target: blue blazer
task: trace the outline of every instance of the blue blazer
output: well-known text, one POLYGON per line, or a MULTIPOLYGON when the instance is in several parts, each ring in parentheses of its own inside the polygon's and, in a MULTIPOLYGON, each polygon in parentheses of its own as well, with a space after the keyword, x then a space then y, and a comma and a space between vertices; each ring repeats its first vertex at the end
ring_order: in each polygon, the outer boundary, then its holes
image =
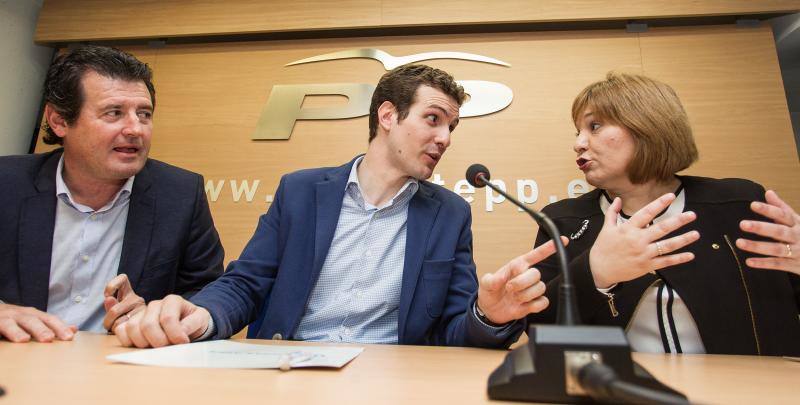
MULTIPOLYGON (((210 214, 202 179, 199 175, 149 158, 144 167, 136 176, 132 189, 118 272, 127 274, 136 293, 148 301, 174 293, 190 296, 222 273, 224 252, 210 214)), ((0 300, 11 304, 34 307, 43 311, 47 311, 49 278, 57 201, 55 179, 57 166, 63 149, 43 154, 0 157, 0 280, 0 300)))
MULTIPOLYGON (((216 332, 213 338, 227 338, 251 322, 247 337, 260 338, 293 338, 326 258, 336 229, 347 182, 352 165, 352 161, 340 167, 303 170, 283 176, 268 212, 261 216, 255 233, 239 259, 230 263, 224 275, 194 296, 191 301, 209 310, 215 323, 216 332)), ((512 344, 522 331, 521 322, 500 332, 493 331, 480 323, 472 311, 478 285, 472 253, 471 214, 469 205, 459 196, 443 188, 421 180, 418 191, 409 203, 405 257, 399 308, 398 340, 400 344, 502 347, 512 344)))

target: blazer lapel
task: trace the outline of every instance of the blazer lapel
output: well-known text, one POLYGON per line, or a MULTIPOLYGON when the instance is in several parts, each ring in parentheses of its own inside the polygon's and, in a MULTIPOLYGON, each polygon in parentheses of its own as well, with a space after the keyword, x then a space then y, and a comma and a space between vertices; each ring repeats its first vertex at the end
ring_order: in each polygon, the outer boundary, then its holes
POLYGON ((314 256, 311 278, 309 288, 314 285, 327 256, 334 236, 341 210, 345 189, 351 168, 354 161, 332 170, 325 180, 316 184, 316 210, 314 256))
POLYGON ((22 304, 46 311, 48 302, 49 276, 51 264, 53 237, 57 199, 55 185, 55 176, 61 153, 53 153, 44 164, 37 175, 35 185, 38 193, 26 199, 20 213, 18 237, 18 263, 22 304))
POLYGON ((153 228, 156 210, 155 197, 151 189, 152 179, 149 174, 148 166, 146 165, 135 177, 130 198, 129 208, 118 270, 118 274, 127 274, 132 286, 136 290, 140 278, 146 264, 153 228))
POLYGON ((412 301, 423 261, 425 257, 429 236, 439 210, 441 203, 433 197, 433 191, 421 180, 418 191, 409 203, 406 233, 406 243, 400 302, 398 325, 398 342, 402 343, 409 309, 412 301))

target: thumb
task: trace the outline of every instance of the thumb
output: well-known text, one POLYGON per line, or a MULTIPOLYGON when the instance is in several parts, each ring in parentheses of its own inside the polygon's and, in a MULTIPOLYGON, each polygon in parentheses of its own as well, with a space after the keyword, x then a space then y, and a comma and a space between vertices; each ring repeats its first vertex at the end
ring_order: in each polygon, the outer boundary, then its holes
POLYGON ((106 312, 108 312, 112 307, 118 303, 118 301, 115 297, 111 296, 108 296, 104 298, 103 305, 106 312))
POLYGON ((509 273, 508 266, 503 267, 494 273, 489 273, 485 274, 481 277, 481 281, 480 286, 486 290, 491 292, 499 290, 503 288, 509 277, 509 273))
POLYGON ((183 330, 191 340, 193 340, 202 335, 206 330, 209 325, 210 315, 205 309, 198 308, 196 310, 181 320, 180 324, 183 330))

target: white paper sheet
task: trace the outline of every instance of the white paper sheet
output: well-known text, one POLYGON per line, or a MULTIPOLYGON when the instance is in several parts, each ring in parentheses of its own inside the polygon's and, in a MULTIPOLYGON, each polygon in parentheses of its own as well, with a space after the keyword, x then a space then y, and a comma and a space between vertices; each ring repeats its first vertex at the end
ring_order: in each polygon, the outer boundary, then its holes
POLYGON ((263 345, 249 344, 224 340, 194 343, 121 353, 107 356, 108 360, 119 362, 142 365, 169 367, 228 368, 250 369, 273 368, 287 369, 301 367, 321 367, 340 368, 356 357, 364 350, 360 347, 263 345))

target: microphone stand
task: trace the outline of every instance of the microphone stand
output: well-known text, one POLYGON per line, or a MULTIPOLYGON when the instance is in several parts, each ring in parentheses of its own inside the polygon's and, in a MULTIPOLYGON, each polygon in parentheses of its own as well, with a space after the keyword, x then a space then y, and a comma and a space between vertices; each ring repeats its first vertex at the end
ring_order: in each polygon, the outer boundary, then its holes
POLYGON ((613 326, 591 326, 581 325, 576 303, 577 299, 570 275, 566 250, 560 238, 560 233, 551 219, 542 213, 532 210, 489 181, 488 169, 481 165, 472 165, 467 172, 467 181, 475 187, 489 187, 525 211, 541 226, 554 242, 562 277, 559 289, 557 325, 532 324, 528 329, 529 340, 527 344, 509 352, 501 365, 493 371, 488 380, 488 394, 491 399, 542 402, 574 403, 589 402, 656 404, 689 404, 685 396, 661 383, 640 366, 632 360, 630 347, 622 328, 613 326))
MULTIPOLYGON (((576 302, 575 290, 571 280, 566 250, 556 226, 550 218, 543 213, 532 210, 489 181, 489 180, 481 171, 475 176, 484 185, 489 187, 519 207, 536 221, 545 231, 552 240, 555 245, 562 278, 559 288, 557 322, 560 325, 576 325, 580 324, 580 317, 574 302, 576 302)), ((481 183, 475 182, 476 185, 481 183)))

